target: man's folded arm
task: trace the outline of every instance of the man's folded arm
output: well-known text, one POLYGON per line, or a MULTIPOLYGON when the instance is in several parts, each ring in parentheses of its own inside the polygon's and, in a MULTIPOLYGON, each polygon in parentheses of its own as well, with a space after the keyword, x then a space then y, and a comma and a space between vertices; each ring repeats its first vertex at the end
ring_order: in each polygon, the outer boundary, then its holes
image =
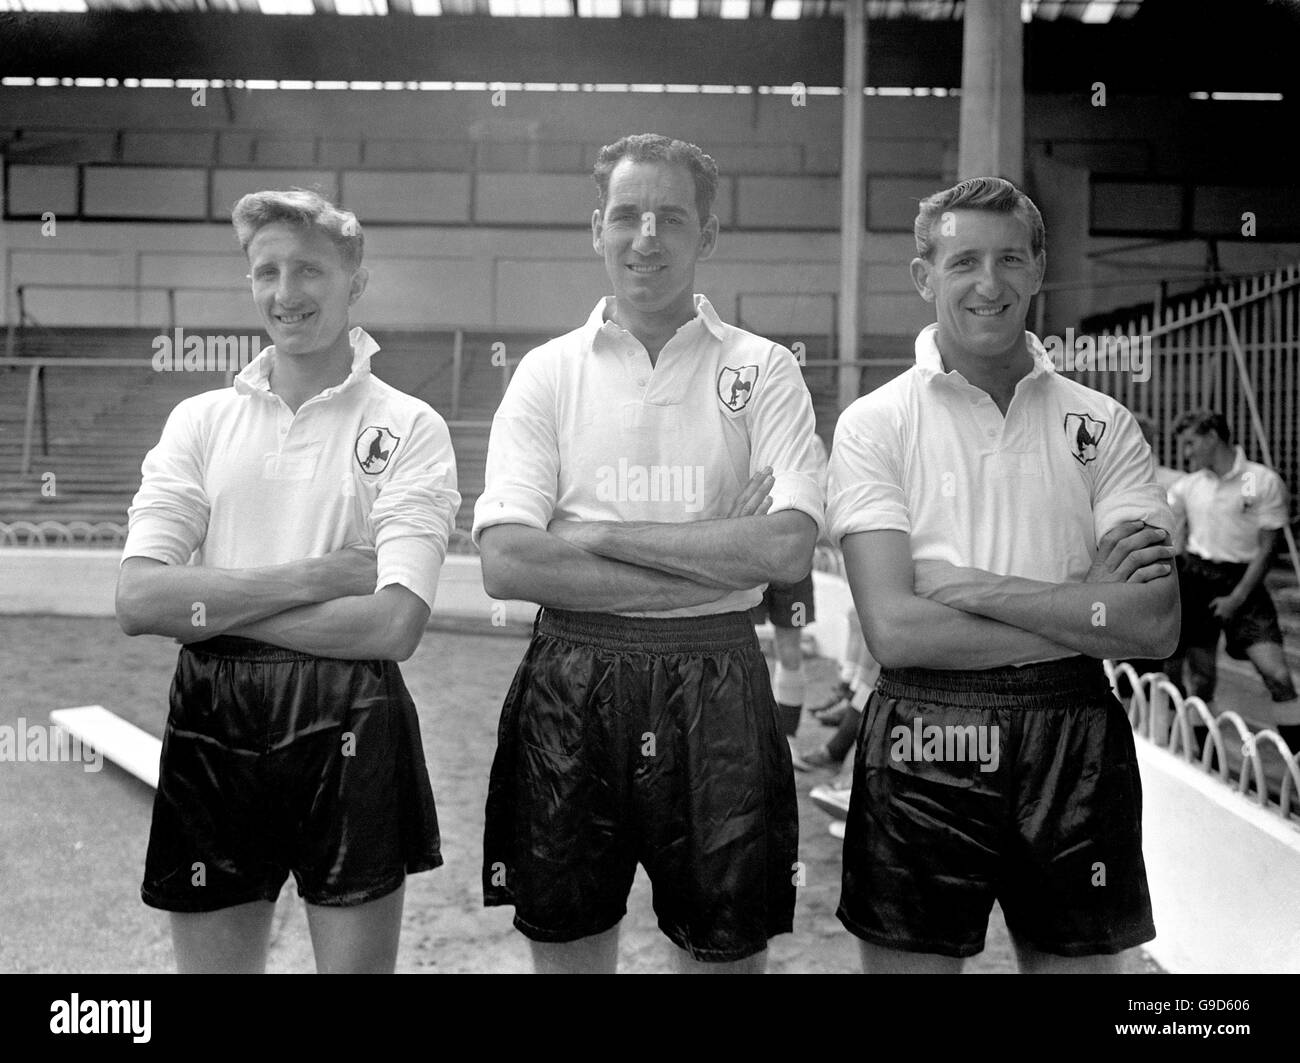
POLYGON ((698 605, 718 600, 725 590, 654 569, 598 556, 541 529, 516 523, 502 523, 484 527, 479 535, 484 587, 491 598, 526 600, 547 607, 586 611, 659 611, 698 605))
POLYGON ((347 595, 373 591, 375 567, 373 551, 346 548, 324 556, 242 570, 171 564, 150 557, 132 556, 122 562, 116 592, 116 616, 127 635, 156 634, 191 642, 213 637, 234 628, 291 609, 347 595))
POLYGON ((847 534, 841 544, 855 605, 871 655, 884 667, 918 667, 959 670, 1015 665, 1069 655, 1070 649, 1039 634, 965 612, 916 595, 909 534, 900 530, 878 530, 847 534))
POLYGON ((747 589, 769 583, 792 584, 809 573, 819 528, 812 517, 801 511, 792 509, 773 514, 732 517, 680 523, 565 522, 560 532, 567 541, 604 558, 650 568, 681 578, 733 590, 747 589))
POLYGON ((1098 658, 1141 657, 1159 659, 1169 656, 1177 645, 1180 623, 1180 608, 1177 578, 1170 572, 1144 583, 1112 582, 1055 583, 994 574, 980 569, 947 566, 940 586, 928 587, 925 592, 930 599, 976 615, 1038 633, 1076 652, 1098 658))
POLYGON ((418 595, 400 584, 390 584, 368 594, 347 596, 284 611, 271 616, 232 628, 228 633, 319 656, 349 660, 406 660, 414 653, 419 644, 430 614, 430 606, 418 595))

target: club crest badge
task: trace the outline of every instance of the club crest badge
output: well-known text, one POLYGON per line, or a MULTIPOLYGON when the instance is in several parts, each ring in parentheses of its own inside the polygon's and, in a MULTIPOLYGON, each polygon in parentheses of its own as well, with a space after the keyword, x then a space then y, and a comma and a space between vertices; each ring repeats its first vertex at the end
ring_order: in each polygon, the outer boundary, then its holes
POLYGON ((752 397, 759 371, 757 365, 746 365, 739 367, 724 367, 718 376, 717 391, 719 399, 729 411, 738 412, 746 407, 752 397))
POLYGON ((1097 458, 1099 445, 1106 429, 1106 423, 1093 417, 1086 413, 1067 413, 1064 422, 1065 435, 1073 456, 1080 464, 1085 466, 1097 458))
POLYGON ((363 472, 373 475, 381 473, 386 469, 400 441, 388 428, 376 426, 365 427, 357 438, 354 449, 356 459, 363 472))

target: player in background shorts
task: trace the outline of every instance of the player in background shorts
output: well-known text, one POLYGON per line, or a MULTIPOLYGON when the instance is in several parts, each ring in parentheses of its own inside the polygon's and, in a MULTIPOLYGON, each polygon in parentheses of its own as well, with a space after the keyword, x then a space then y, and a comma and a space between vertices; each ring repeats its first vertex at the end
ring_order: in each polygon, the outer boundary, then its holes
POLYGON ((808 572, 824 512, 814 453, 812 402, 791 351, 723 322, 694 286, 695 266, 715 249, 717 167, 696 145, 642 133, 602 148, 595 169, 598 206, 592 216, 593 247, 602 257, 614 294, 599 301, 585 325, 525 355, 492 422, 484 492, 476 504, 474 529, 488 595, 540 603, 535 633, 503 706, 487 801, 483 873, 485 905, 512 905, 539 972, 615 971, 620 923, 638 862, 650 875, 659 927, 674 944, 678 971, 761 972, 770 936, 792 930, 798 818, 788 746, 780 729, 766 666, 749 613, 767 582, 796 582, 808 572))
POLYGON ((1004 910, 1022 971, 1111 971, 1118 952, 1154 936, 1141 845, 1141 791, 1130 725, 1104 678, 1100 657, 1163 657, 1178 638, 1178 593, 1169 540, 1173 520, 1154 476, 1152 454, 1131 416, 1119 403, 1060 375, 1024 322, 1045 268, 1045 240, 1038 208, 1006 180, 976 177, 921 201, 912 278, 938 319, 917 336, 915 367, 853 403, 839 419, 830 464, 827 525, 844 550, 847 573, 869 647, 882 667, 860 731, 845 845, 840 919, 859 939, 866 972, 953 972, 981 948, 993 900, 1004 910))
MULTIPOLYGON (((809 771, 813 767, 798 751, 795 739, 804 709, 806 685, 801 640, 804 627, 816 620, 813 576, 811 572, 795 584, 770 584, 764 589, 762 601, 751 611, 752 623, 760 625, 770 620, 773 628, 773 649, 776 662, 773 671, 772 685, 781 719, 782 729, 790 746, 792 765, 797 771, 809 771)), ((819 483, 823 496, 825 492, 825 471, 828 455, 819 436, 814 435, 814 445, 820 471, 819 483)))
POLYGON ((169 911, 180 972, 259 972, 265 969, 275 898, 291 872, 303 897, 319 972, 392 972, 396 961, 406 874, 439 866, 441 841, 414 708, 396 664, 416 651, 429 614, 459 498, 452 447, 444 420, 428 406, 373 377, 369 361, 379 346, 360 328, 349 329, 349 308, 364 293, 363 235, 355 216, 304 190, 248 194, 233 209, 235 231, 249 261, 253 301, 272 342, 233 383, 179 403, 143 464, 142 484, 133 502, 117 591, 117 617, 126 634, 162 634, 183 643, 172 688, 142 894, 146 904, 169 911))
MULTIPOLYGON (((1249 659, 1270 693, 1275 728, 1293 753, 1300 753, 1300 702, 1283 649, 1283 638, 1275 606, 1264 582, 1281 531, 1289 519, 1287 489, 1280 476, 1266 466, 1248 460, 1242 447, 1232 445, 1230 428, 1222 414, 1202 409, 1183 415, 1173 427, 1190 472, 1168 489, 1175 516, 1186 521, 1177 541, 1182 601, 1182 633, 1178 652, 1169 663, 1169 672, 1181 687, 1186 660, 1188 692, 1212 703, 1216 687, 1218 642, 1226 634, 1226 652, 1235 659, 1249 659)), ((1196 727, 1199 741, 1204 739, 1205 727, 1196 727)))

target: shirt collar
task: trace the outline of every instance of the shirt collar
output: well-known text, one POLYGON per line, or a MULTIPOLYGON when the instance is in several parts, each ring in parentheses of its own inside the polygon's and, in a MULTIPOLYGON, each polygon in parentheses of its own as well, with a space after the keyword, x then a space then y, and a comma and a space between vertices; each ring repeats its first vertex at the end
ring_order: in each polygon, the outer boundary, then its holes
MULTIPOLYGON (((327 397, 349 387, 357 381, 370 374, 370 358, 381 349, 379 344, 360 327, 353 327, 349 333, 349 341, 353 354, 350 372, 345 381, 322 392, 320 396, 327 397)), ((236 376, 234 383, 237 392, 244 394, 259 392, 270 394, 269 381, 275 358, 275 345, 269 345, 236 376)))
MULTIPOLYGON (((719 341, 725 340, 725 326, 707 298, 702 294, 697 293, 693 296, 696 314, 678 329, 678 335, 686 328, 701 326, 719 341)), ((585 328, 593 335, 603 332, 607 335, 613 336, 623 329, 607 317, 613 313, 615 297, 607 296, 600 299, 587 320, 585 328)))
POLYGON ((1225 481, 1241 477, 1246 471, 1245 467, 1247 461, 1244 450, 1240 445, 1235 447, 1234 461, 1230 469, 1221 479, 1225 481))
MULTIPOLYGON (((961 372, 954 370, 946 370, 937 344, 937 323, 932 323, 920 331, 915 342, 916 369, 925 381, 943 379, 955 384, 973 387, 961 372)), ((1035 379, 1047 373, 1055 373, 1055 366, 1038 337, 1026 330, 1025 337, 1033 362, 1031 369, 1018 383, 1035 379)))

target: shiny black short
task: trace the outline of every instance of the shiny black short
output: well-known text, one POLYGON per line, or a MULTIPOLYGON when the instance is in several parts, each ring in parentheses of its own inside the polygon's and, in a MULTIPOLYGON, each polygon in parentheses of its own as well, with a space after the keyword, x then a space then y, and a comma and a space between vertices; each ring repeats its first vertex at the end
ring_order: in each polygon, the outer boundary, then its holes
POLYGON ((621 921, 638 862, 648 870, 660 929, 698 961, 736 961, 764 950, 769 937, 792 930, 797 856, 797 810, 788 745, 781 732, 765 660, 746 612, 682 619, 650 619, 544 610, 503 706, 487 804, 483 873, 485 905, 515 905, 515 924, 529 939, 562 943, 601 933, 621 921))
POLYGON ((751 622, 757 626, 770 620, 775 627, 788 628, 799 628, 812 623, 816 618, 814 600, 814 583, 811 572, 795 584, 769 584, 765 590, 762 600, 750 610, 751 622))
POLYGON ((437 818, 423 753, 415 708, 395 662, 326 659, 228 635, 182 647, 172 687, 142 893, 146 905, 178 912, 206 912, 258 900, 274 901, 291 872, 302 897, 312 905, 348 907, 374 900, 400 888, 406 875, 442 864, 437 818))
MULTIPOLYGON (((1217 648, 1220 632, 1226 635, 1226 652, 1236 660, 1245 660, 1250 646, 1263 642, 1283 645, 1283 638, 1275 606, 1262 580, 1254 587, 1240 608, 1225 623, 1213 614, 1211 600, 1231 594, 1249 565, 1242 563, 1209 561, 1192 554, 1182 554, 1177 558, 1182 616, 1180 650, 1190 647, 1217 648)), ((1293 689, 1288 697, 1296 696, 1293 689)))
POLYGON ((859 735, 843 861, 843 888, 838 917, 852 933, 879 946, 965 958, 982 950, 991 905, 997 899, 1015 938, 1041 951, 1066 956, 1113 954, 1155 937, 1141 843, 1141 787, 1130 721, 1109 690, 1099 661, 1079 657, 1022 667, 972 671, 884 669, 866 709, 859 735))

